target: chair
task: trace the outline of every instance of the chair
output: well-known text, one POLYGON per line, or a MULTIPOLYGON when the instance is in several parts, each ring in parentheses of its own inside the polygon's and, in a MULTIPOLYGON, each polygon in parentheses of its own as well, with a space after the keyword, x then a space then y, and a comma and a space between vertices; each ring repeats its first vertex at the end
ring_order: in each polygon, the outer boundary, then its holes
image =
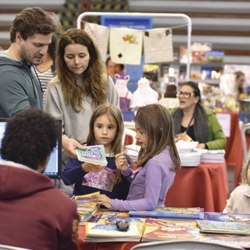
POLYGON ((124 128, 124 131, 122 139, 122 145, 124 146, 128 144, 131 144, 136 145, 136 132, 133 130, 128 128, 124 128), (126 137, 129 137, 132 141, 132 143, 128 143, 125 141, 129 138, 126 137))
POLYGON ((29 250, 25 248, 15 247, 13 246, 0 244, 0 250, 29 250))
POLYGON ((190 241, 186 240, 184 241, 161 241, 146 243, 139 244, 131 248, 131 250, 169 250, 219 250, 230 250, 239 249, 243 250, 243 248, 239 247, 226 245, 209 242, 195 241, 190 241))

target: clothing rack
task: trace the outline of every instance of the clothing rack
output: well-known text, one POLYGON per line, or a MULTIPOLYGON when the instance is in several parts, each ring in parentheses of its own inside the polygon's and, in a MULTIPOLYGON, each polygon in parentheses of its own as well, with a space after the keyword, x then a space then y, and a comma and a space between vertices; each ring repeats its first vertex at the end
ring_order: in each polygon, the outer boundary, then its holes
POLYGON ((77 28, 81 29, 81 24, 84 17, 89 16, 123 16, 127 17, 131 16, 138 17, 138 16, 142 17, 152 17, 171 18, 178 18, 183 19, 186 21, 187 27, 187 59, 186 72, 187 70, 186 76, 186 80, 188 81, 190 77, 190 67, 191 47, 191 43, 192 23, 190 17, 185 14, 179 13, 134 13, 126 12, 128 13, 112 12, 83 12, 78 16, 77 21, 77 28))

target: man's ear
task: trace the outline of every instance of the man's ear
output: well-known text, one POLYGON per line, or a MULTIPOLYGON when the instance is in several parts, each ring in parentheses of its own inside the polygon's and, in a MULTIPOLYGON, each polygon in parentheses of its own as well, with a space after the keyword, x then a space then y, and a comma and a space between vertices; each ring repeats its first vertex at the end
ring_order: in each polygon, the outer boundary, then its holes
POLYGON ((48 164, 50 157, 51 156, 47 156, 44 161, 41 162, 37 169, 38 172, 43 173, 45 170, 48 164))
POLYGON ((21 32, 16 32, 16 41, 17 43, 21 42, 22 38, 21 34, 19 33, 21 32))

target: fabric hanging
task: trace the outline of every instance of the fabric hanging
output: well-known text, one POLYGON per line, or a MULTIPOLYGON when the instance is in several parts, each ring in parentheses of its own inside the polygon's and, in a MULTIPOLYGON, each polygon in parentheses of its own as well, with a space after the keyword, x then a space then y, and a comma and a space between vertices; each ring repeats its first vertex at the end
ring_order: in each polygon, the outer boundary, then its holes
POLYGON ((143 31, 139 30, 132 29, 126 28, 111 28, 110 31, 110 55, 113 62, 121 64, 127 64, 138 65, 141 63, 142 43, 143 31))
POLYGON ((168 62, 173 61, 173 48, 172 31, 171 29, 161 28, 155 28, 157 29, 153 29, 145 31, 144 32, 144 38, 143 36, 144 44, 144 55, 145 63, 155 63, 168 62))
POLYGON ((109 28, 104 26, 93 23, 84 22, 84 30, 88 33, 95 43, 101 55, 102 60, 105 62, 107 57, 107 53, 109 37, 109 28))

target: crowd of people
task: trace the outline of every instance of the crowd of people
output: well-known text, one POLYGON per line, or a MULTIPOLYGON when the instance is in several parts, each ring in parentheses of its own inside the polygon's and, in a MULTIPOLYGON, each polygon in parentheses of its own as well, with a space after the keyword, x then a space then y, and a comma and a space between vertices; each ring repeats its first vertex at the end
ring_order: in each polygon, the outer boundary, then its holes
MULTIPOLYGON (((133 162, 123 151, 122 139, 124 128, 122 115, 119 105, 119 97, 112 80, 111 65, 112 61, 108 59, 105 66, 98 49, 88 34, 83 30, 73 28, 64 32, 56 39, 55 33, 60 30, 54 14, 39 8, 25 8, 15 16, 10 33, 11 46, 6 50, 0 51, 0 118, 9 118, 1 147, 1 155, 5 162, 0 163, 0 181, 7 184, 0 187, 0 218, 5 227, 0 227, 0 243, 32 249, 77 249, 77 231, 79 220, 75 204, 60 190, 54 187, 49 178, 42 174, 59 135, 56 120, 62 120, 63 183, 67 186, 73 186, 70 194, 79 195, 100 191, 93 199, 99 204, 110 209, 123 211, 134 210, 153 210, 157 207, 164 206, 167 192, 172 185, 177 171, 182 167, 175 142, 179 140, 193 140, 199 142, 197 147, 203 149, 223 149, 227 143, 222 128, 213 112, 204 108, 202 104, 200 91, 197 84, 191 81, 183 83, 175 94, 179 102, 179 106, 170 110, 160 104, 151 104, 138 108, 134 119, 135 123, 136 138, 140 147, 137 161, 133 162), (78 161, 75 149, 85 150, 89 145, 104 145, 107 162, 106 166, 78 161)), ((242 195, 241 189, 249 190, 250 178, 248 167, 244 185, 234 192, 227 204, 226 212, 249 212, 250 202, 249 197, 244 197, 244 210, 241 210, 241 199, 237 196, 242 195)), ((124 65, 114 65, 113 72, 122 75, 114 67, 124 70, 124 65)))

